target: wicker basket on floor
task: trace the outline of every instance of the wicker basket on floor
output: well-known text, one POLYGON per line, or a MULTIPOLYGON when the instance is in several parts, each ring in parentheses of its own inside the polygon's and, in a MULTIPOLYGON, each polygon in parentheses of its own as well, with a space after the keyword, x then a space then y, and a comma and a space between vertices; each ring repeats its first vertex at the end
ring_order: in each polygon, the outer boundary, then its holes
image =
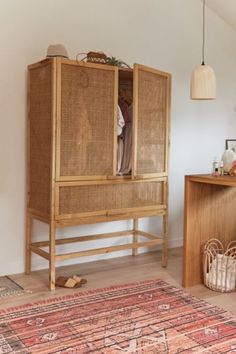
POLYGON ((228 244, 225 251, 223 244, 219 240, 215 239, 211 239, 207 241, 204 247, 203 258, 203 262, 204 284, 212 290, 222 292, 231 292, 236 290, 236 241, 233 241, 228 244))

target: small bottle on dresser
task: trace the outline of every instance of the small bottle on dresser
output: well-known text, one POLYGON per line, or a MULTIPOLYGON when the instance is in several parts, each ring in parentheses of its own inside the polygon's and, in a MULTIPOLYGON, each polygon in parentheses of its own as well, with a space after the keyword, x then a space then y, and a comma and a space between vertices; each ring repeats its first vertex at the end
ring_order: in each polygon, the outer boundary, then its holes
POLYGON ((214 158, 213 163, 212 174, 214 177, 218 177, 220 175, 219 170, 218 162, 217 162, 216 158, 214 158))
POLYGON ((224 165, 222 160, 221 159, 220 166, 220 171, 219 171, 221 176, 225 175, 224 174, 224 170, 223 165, 224 165))

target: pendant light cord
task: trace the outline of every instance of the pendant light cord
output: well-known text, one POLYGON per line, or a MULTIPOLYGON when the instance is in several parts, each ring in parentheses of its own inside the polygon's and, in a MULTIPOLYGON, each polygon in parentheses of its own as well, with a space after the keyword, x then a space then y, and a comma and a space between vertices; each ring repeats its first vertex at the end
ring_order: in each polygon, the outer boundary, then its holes
POLYGON ((202 50, 202 64, 200 65, 205 65, 205 55, 204 51, 205 45, 205 0, 203 0, 203 35, 202 50))

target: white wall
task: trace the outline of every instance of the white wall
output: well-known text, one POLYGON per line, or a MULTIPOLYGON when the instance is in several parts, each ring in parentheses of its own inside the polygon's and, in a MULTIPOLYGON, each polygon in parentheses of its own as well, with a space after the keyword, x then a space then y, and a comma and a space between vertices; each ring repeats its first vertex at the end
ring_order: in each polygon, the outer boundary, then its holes
MULTIPOLYGON (((0 0, 0 21, 1 25, 0 38, 1 47, 0 64, 0 108, 1 112, 0 151, 0 274, 6 274, 22 272, 24 268, 24 236, 26 121, 26 66, 44 58, 49 44, 64 43, 71 58, 75 58, 76 53, 94 50, 109 53, 131 64, 137 62, 173 73, 170 171, 170 240, 172 245, 182 244, 183 200, 183 178, 185 174, 196 173, 205 173, 211 171, 211 163, 214 156, 220 156, 223 151, 225 138, 236 138, 236 70, 235 66, 236 52, 236 36, 234 31, 208 9, 206 13, 207 27, 206 50, 206 62, 214 67, 217 76, 218 92, 216 101, 194 102, 189 100, 189 79, 192 68, 201 62, 201 31, 202 5, 199 0, 40 0, 0 0)), ((62 231, 61 234, 84 234, 122 229, 129 221, 72 228, 62 231)), ((39 223, 33 226, 38 238, 48 231, 45 225, 39 223)), ((46 265, 40 258, 34 257, 34 267, 41 267, 46 265)), ((145 227, 154 230, 156 223, 145 220, 145 227)))

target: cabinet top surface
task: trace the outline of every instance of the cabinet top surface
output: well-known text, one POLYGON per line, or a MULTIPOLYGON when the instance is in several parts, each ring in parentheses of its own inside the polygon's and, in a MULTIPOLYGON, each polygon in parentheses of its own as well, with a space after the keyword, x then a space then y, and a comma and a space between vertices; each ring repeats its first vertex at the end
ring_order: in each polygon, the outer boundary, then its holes
POLYGON ((83 67, 97 68, 98 69, 105 70, 116 71, 124 73, 132 73, 135 69, 140 71, 141 70, 147 71, 171 78, 171 74, 167 72, 154 68, 149 67, 142 64, 135 63, 133 64, 133 68, 120 67, 115 65, 111 65, 102 63, 98 63, 79 60, 75 60, 58 57, 53 57, 51 58, 46 58, 40 61, 28 65, 28 69, 32 69, 36 68, 53 63, 72 65, 83 67))
POLYGON ((185 177, 186 181, 204 183, 209 184, 224 185, 228 186, 232 186, 236 187, 236 176, 231 176, 227 175, 215 177, 210 174, 198 174, 196 175, 186 175, 185 177))

